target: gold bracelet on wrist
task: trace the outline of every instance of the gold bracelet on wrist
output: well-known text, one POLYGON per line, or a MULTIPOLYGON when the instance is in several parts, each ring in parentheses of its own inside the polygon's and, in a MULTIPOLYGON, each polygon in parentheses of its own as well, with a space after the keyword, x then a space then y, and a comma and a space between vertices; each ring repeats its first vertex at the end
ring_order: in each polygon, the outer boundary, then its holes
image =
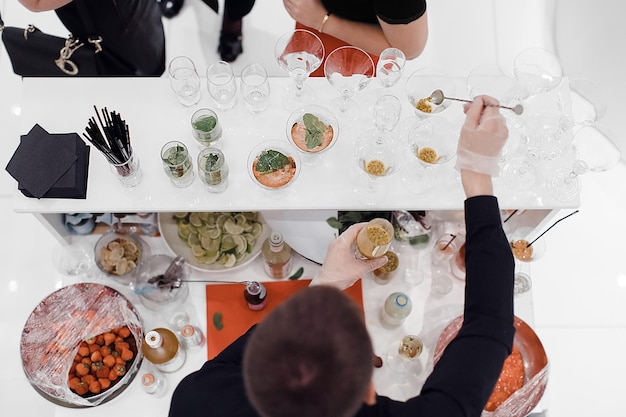
POLYGON ((318 30, 318 32, 323 33, 323 29, 329 18, 331 14, 331 12, 328 12, 323 18, 318 30))

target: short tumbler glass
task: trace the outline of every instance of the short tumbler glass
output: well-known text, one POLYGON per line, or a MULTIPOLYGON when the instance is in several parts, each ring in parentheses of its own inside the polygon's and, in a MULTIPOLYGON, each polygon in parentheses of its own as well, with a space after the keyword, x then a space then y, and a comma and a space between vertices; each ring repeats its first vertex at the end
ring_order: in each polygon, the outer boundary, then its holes
POLYGON ((218 148, 205 148, 200 153, 197 160, 198 166, 198 172, 202 181, 210 192, 218 193, 223 191, 227 188, 229 169, 223 154, 218 148))
POLYGON ((164 170, 171 182, 177 187, 183 188, 188 186, 193 182, 194 176, 193 165, 187 147, 182 142, 176 141, 169 141, 161 148, 161 158, 164 170))
POLYGON ((192 116, 191 121, 191 125, 194 138, 204 147, 216 147, 222 136, 222 127, 217 115, 212 109, 203 108, 196 111, 192 116))

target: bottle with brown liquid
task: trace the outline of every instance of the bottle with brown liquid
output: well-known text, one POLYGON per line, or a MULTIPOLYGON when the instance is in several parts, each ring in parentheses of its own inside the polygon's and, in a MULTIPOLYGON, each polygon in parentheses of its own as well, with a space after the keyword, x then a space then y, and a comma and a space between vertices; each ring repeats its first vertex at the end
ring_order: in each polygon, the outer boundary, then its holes
POLYGON ((288 244, 284 242, 282 234, 278 232, 273 231, 270 236, 263 244, 262 249, 262 255, 264 259, 264 268, 266 273, 271 277, 277 279, 281 279, 287 277, 292 268, 292 249, 288 244))
POLYGON ((249 281, 246 285, 244 292, 244 297, 248 305, 251 310, 261 310, 266 306, 267 302, 267 292, 265 287, 262 283, 255 281, 249 281))
POLYGON ((142 351, 146 359, 155 365, 157 369, 163 372, 174 372, 181 368, 185 361, 186 357, 185 351, 179 342, 175 333, 168 329, 162 328, 156 328, 146 333, 142 347, 142 351))

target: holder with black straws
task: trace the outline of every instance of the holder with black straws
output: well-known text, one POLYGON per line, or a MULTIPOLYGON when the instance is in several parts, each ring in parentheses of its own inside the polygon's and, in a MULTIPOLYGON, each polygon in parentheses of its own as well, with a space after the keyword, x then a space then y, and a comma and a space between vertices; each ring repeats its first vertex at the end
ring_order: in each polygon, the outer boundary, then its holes
POLYGON ((130 140, 129 128, 124 119, 122 119, 120 114, 114 111, 109 112, 106 107, 100 111, 94 106, 96 117, 91 117, 83 135, 91 144, 103 154, 122 183, 127 186, 133 186, 139 183, 141 177, 138 160, 134 155, 130 140))

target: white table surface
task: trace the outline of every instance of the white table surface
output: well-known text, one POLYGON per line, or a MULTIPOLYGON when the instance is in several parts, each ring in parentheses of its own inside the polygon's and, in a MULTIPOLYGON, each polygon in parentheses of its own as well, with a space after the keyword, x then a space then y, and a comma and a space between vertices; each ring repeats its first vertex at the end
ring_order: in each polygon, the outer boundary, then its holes
MULTIPOLYGON (((394 241, 393 248, 399 255, 400 264, 396 276, 386 285, 377 285, 369 275, 362 279, 363 302, 367 328, 372 338, 375 352, 383 358, 390 347, 406 334, 417 334, 424 342, 424 351, 418 359, 422 370, 418 375, 400 374, 384 366, 375 370, 373 380, 378 393, 399 400, 403 400, 418 394, 421 386, 431 370, 434 348, 440 333, 448 322, 462 312, 464 281, 454 278, 451 292, 444 295, 438 293, 431 288, 429 259, 430 247, 415 249, 409 245, 394 241), (380 308, 389 294, 396 291, 403 291, 411 297, 413 307, 412 312, 402 325, 394 329, 384 328, 379 319, 380 308), (412 256, 418 257, 418 264, 424 275, 424 281, 414 287, 404 280, 404 272, 412 256)), ((119 396, 108 402, 89 409, 89 416, 134 415, 167 416, 173 389, 184 376, 199 369, 207 359, 206 346, 201 349, 187 351, 185 364, 179 371, 166 374, 168 389, 162 397, 156 398, 145 394, 137 377, 119 396)), ((234 282, 253 278, 262 281, 273 281, 264 274, 260 256, 245 267, 231 272, 213 273, 192 269, 190 280, 215 279, 234 282)), ((221 284, 189 283, 190 292, 185 307, 191 319, 207 334, 205 286, 221 284)), ((119 290, 131 300, 144 320, 145 330, 166 325, 166 319, 159 314, 147 309, 129 289, 108 278, 96 277, 78 279, 103 283, 119 290)), ((533 320, 532 291, 515 299, 515 314, 532 326, 533 320)), ((319 266, 295 254, 293 271, 302 266, 305 272, 303 278, 311 278, 317 271, 319 266)), ((70 417, 84 415, 85 409, 78 409, 55 405, 55 417, 70 417)), ((153 254, 170 252, 161 238, 144 238, 149 244, 153 254)), ((518 263, 515 269, 528 272, 529 264, 518 263)), ((145 358, 141 370, 149 366, 145 358)), ((95 240, 98 236, 88 236, 86 240, 95 240)))
MULTIPOLYGON (((354 98, 360 103, 362 117, 356 127, 347 129, 341 128, 337 144, 322 156, 322 160, 315 166, 304 165, 299 177, 286 195, 279 198, 270 197, 250 179, 247 168, 248 155, 254 144, 266 139, 278 139, 286 142, 286 122, 290 112, 282 107, 282 97, 291 80, 285 77, 270 78, 272 90, 269 109, 257 115, 246 111, 241 98, 232 112, 218 112, 224 131, 221 145, 230 169, 229 186, 222 194, 211 194, 205 190, 198 177, 189 188, 179 189, 170 184, 162 169, 159 154, 163 144, 171 140, 180 140, 188 146, 194 159, 201 148, 191 135, 190 120, 192 113, 200 107, 213 107, 204 85, 200 104, 187 109, 178 103, 171 90, 168 78, 62 79, 24 78, 21 131, 25 135, 36 122, 51 133, 77 132, 82 135, 90 117, 96 115, 93 106, 117 111, 129 125, 134 152, 138 156, 144 180, 135 188, 123 188, 110 171, 104 157, 93 146, 90 157, 87 199, 32 199, 15 192, 15 209, 20 212, 56 213, 61 212, 123 212, 172 211, 313 209, 317 210, 400 209, 461 209, 463 200, 462 189, 452 162, 446 164, 438 175, 441 184, 422 194, 409 193, 402 184, 399 172, 387 178, 388 192, 383 201, 366 207, 353 191, 354 180, 360 172, 354 156, 354 145, 358 134, 374 127, 367 109, 372 92, 380 87, 375 80, 354 98)), ((561 208, 578 206, 578 199, 567 203, 560 202, 551 197, 541 185, 529 192, 513 193, 497 179, 494 185, 502 208, 561 208)), ((317 104, 326 105, 338 95, 325 78, 311 78, 306 82, 317 94, 317 104)), ((404 79, 390 90, 399 97, 403 106, 400 127, 417 119, 404 93, 404 79)), ((439 116, 449 119, 459 128, 464 116, 460 102, 454 104, 439 116)), ((526 115, 532 114, 533 108, 542 109, 555 106, 555 94, 527 105, 526 115)), ((413 158, 407 144, 405 162, 413 158)), ((457 91, 463 91, 463 79, 459 78, 457 91)))

